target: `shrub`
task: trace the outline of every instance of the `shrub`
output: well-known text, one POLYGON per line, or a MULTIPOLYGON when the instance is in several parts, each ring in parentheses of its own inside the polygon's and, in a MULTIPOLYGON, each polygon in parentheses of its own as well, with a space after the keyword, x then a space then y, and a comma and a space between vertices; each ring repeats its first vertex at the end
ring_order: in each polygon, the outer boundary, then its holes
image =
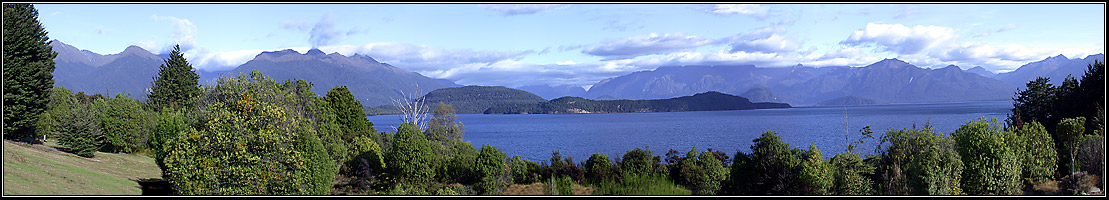
POLYGON ((538 182, 542 179, 542 170, 540 164, 529 160, 524 159, 517 155, 511 158, 508 163, 511 173, 513 182, 516 184, 528 184, 538 182))
POLYGON ((1054 147, 1054 142, 1044 127, 1037 122, 1024 123, 1016 132, 1021 137, 1024 144, 1023 152, 1020 153, 1023 169, 1021 173, 1026 185, 1034 185, 1053 180, 1053 175, 1057 168, 1057 153, 1054 147))
POLYGON ((493 194, 498 194, 510 180, 508 181, 502 180, 503 177, 507 177, 503 174, 507 171, 505 167, 506 154, 495 147, 483 145, 479 152, 475 162, 475 167, 474 171, 478 176, 479 182, 474 185, 474 190, 480 194, 488 195, 493 194))
POLYGON ((874 189, 870 186, 874 183, 867 175, 873 172, 873 167, 866 164, 857 153, 845 152, 834 156, 829 162, 834 170, 833 173, 833 183, 834 187, 831 192, 836 195, 849 195, 853 196, 864 195, 871 195, 875 193, 874 189))
POLYGON ((981 118, 976 121, 970 121, 963 125, 951 135, 955 142, 964 167, 961 184, 966 193, 972 195, 1011 195, 1020 193, 1020 183, 1021 164, 1017 156, 1018 152, 1013 150, 1011 143, 1013 140, 1010 133, 1002 133, 1000 125, 995 118, 990 121, 981 118))
POLYGON ((411 123, 406 123, 401 125, 393 136, 392 146, 383 157, 388 171, 393 180, 394 184, 399 183, 415 187, 419 187, 435 179, 435 171, 431 146, 424 135, 411 123))
POLYGON ((832 168, 827 161, 825 161, 819 149, 813 143, 803 155, 803 159, 799 167, 799 184, 801 184, 801 192, 805 195, 830 195, 833 183, 832 168))
POLYGON ((325 165, 331 160, 321 153, 318 139, 312 137, 317 133, 311 131, 312 114, 304 112, 312 99, 301 98, 297 90, 306 88, 303 81, 287 81, 279 83, 256 71, 248 78, 241 74, 238 78, 226 77, 219 79, 217 85, 206 87, 198 103, 200 125, 198 129, 189 129, 170 139, 164 147, 166 151, 164 177, 174 185, 175 192, 188 195, 255 195, 320 194, 330 188, 328 177, 334 178, 333 170, 325 165))
POLYGON ((132 153, 146 149, 150 135, 148 134, 153 124, 153 116, 149 115, 142 107, 142 103, 131 98, 129 94, 119 93, 114 97, 109 99, 107 104, 100 117, 102 128, 104 131, 106 143, 105 149, 110 152, 115 152, 132 153))
POLYGON ((77 155, 84 157, 93 157, 95 152, 102 147, 103 133, 101 129, 100 120, 95 118, 96 114, 93 106, 85 104, 77 104, 71 111, 61 116, 61 122, 57 128, 61 135, 58 138, 59 143, 67 148, 67 150, 77 155))
POLYGON ((1077 159, 1081 170, 1093 175, 1103 176, 1105 164, 1104 158, 1105 154, 1104 149, 1105 139, 1103 135, 1087 135, 1080 139, 1081 142, 1078 144, 1077 159))
POLYGON ((801 150, 796 148, 791 149, 788 144, 783 142, 776 132, 768 131, 753 140, 752 153, 748 154, 741 152, 737 152, 731 169, 726 193, 738 195, 796 195, 801 193, 798 182, 797 168, 801 161, 801 150))
POLYGON ((881 157, 878 171, 883 177, 879 190, 887 195, 955 195, 962 175, 963 164, 955 148, 954 140, 936 134, 929 126, 921 130, 892 130, 884 134, 881 139, 883 145, 881 157))

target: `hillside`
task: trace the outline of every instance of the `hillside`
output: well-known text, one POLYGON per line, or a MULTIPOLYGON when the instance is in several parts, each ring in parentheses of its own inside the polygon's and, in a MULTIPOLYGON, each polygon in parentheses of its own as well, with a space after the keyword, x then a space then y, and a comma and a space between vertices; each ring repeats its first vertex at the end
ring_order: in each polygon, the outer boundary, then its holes
POLYGON ((96 153, 94 158, 88 159, 69 154, 62 153, 51 148, 40 145, 33 146, 22 143, 17 143, 5 140, 3 147, 3 178, 3 195, 141 195, 142 191, 136 180, 154 178, 161 178, 161 171, 154 162, 153 158, 137 155, 127 154, 96 153))
POLYGON ((427 105, 433 106, 441 102, 452 105, 457 113, 482 113, 487 109, 494 106, 502 104, 520 104, 545 102, 546 100, 534 94, 521 90, 508 88, 501 86, 463 86, 465 87, 442 88, 430 92, 423 97, 427 105))
POLYGON ((54 74, 55 86, 61 86, 75 92, 84 92, 88 94, 109 94, 105 96, 113 96, 118 93, 125 92, 129 93, 139 100, 145 100, 147 91, 153 81, 153 77, 157 75, 160 65, 164 64, 163 58, 137 46, 130 46, 118 54, 102 55, 85 50, 81 50, 57 40, 53 40, 50 45, 58 55, 55 59, 55 67, 54 74))
POLYGON ((503 104, 489 108, 484 114, 555 114, 578 113, 617 113, 640 112, 668 112, 691 111, 734 110, 740 110, 770 108, 787 108, 791 106, 783 103, 753 103, 742 97, 712 91, 689 96, 668 99, 646 100, 591 100, 579 97, 563 97, 546 102, 527 104, 503 104))
POLYGON ((311 49, 303 55, 291 49, 261 53, 251 60, 226 73, 229 75, 248 74, 253 70, 259 70, 269 77, 277 80, 296 79, 304 79, 314 84, 312 91, 320 95, 324 94, 332 88, 338 86, 347 86, 356 99, 366 106, 392 105, 392 99, 402 99, 402 94, 411 95, 419 90, 419 95, 441 88, 458 86, 452 82, 430 78, 417 73, 404 70, 385 63, 381 63, 368 56, 356 54, 351 56, 346 56, 336 53, 326 54, 317 49, 311 49))

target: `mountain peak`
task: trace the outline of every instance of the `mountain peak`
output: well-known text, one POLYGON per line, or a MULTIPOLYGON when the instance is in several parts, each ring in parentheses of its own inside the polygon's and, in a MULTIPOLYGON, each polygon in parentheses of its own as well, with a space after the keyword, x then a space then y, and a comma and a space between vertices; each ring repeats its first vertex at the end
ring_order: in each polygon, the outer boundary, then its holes
POLYGON ((315 57, 319 57, 326 56, 326 54, 320 50, 315 48, 311 49, 304 55, 314 56, 315 57))
POLYGON ((131 45, 127 47, 121 54, 129 54, 145 52, 148 53, 150 52, 136 45, 131 45))
POLYGON ((1059 54, 1059 55, 1051 57, 1047 58, 1049 59, 1054 60, 1068 60, 1068 58, 1062 54, 1059 54))
POLYGON ((883 60, 867 66, 867 67, 888 68, 901 68, 907 66, 913 66, 913 65, 895 58, 888 58, 883 60))

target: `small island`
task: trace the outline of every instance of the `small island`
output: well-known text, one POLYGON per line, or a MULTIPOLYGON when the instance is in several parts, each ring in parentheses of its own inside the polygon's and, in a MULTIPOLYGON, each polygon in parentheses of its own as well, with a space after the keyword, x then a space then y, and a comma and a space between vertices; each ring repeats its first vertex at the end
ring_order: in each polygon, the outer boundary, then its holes
POLYGON ((740 110, 778 108, 790 108, 790 104, 782 103, 762 102, 754 103, 743 97, 711 91, 694 95, 667 99, 647 100, 592 100, 579 97, 562 97, 545 102, 531 103, 503 104, 491 107, 483 113, 488 114, 562 114, 585 113, 619 113, 642 112, 670 112, 693 111, 740 110))

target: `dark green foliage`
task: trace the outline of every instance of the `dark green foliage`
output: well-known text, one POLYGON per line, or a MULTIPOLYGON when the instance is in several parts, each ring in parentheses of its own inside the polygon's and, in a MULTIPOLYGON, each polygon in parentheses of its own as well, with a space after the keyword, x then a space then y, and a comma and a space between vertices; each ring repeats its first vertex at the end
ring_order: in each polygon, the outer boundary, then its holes
POLYGON ((872 195, 876 193, 872 186, 874 181, 868 176, 874 172, 874 167, 864 162, 858 154, 850 152, 838 154, 828 161, 833 169, 833 183, 834 187, 831 192, 835 195, 847 195, 851 196, 868 195, 872 195))
POLYGON ((344 173, 354 177, 352 185, 363 190, 369 190, 371 186, 375 184, 377 178, 386 168, 383 155, 384 151, 377 142, 366 136, 358 136, 352 140, 351 145, 355 153, 351 160, 347 162, 344 173))
POLYGON ((603 180, 615 178, 615 169, 612 163, 607 154, 600 153, 596 153, 592 155, 591 154, 590 158, 583 163, 583 167, 585 171, 585 178, 591 182, 595 183, 603 180))
MULTIPOLYGON (((314 131, 315 130, 300 130, 294 150, 299 151, 306 161, 304 164, 305 168, 295 176, 302 178, 307 190, 302 194, 313 195, 325 195, 329 194, 339 169, 335 164, 314 131)), ((300 127, 304 129, 308 128, 300 127)))
POLYGON ((114 152, 133 153, 146 149, 150 138, 150 131, 152 127, 154 119, 152 115, 142 108, 142 103, 136 100, 132 99, 130 95, 125 93, 120 93, 108 101, 107 107, 102 112, 100 118, 105 137, 106 144, 105 149, 109 152, 114 152))
POLYGON ((447 147, 443 152, 452 152, 448 155, 437 154, 437 159, 441 158, 445 160, 436 176, 439 181, 445 183, 453 183, 472 184, 480 180, 480 178, 475 171, 475 162, 478 156, 478 150, 471 144, 467 142, 456 142, 447 147))
POLYGON ((776 132, 768 131, 758 138, 754 139, 751 147, 752 153, 747 154, 740 151, 734 156, 735 162, 732 166, 728 183, 733 184, 727 187, 725 193, 737 195, 800 195, 799 186, 798 166, 800 165, 802 153, 800 149, 796 148, 791 149, 788 144, 783 142, 776 132))
POLYGON ((196 73, 191 65, 184 57, 180 50, 179 45, 175 45, 170 54, 168 59, 164 60, 164 64, 160 65, 158 75, 154 77, 150 92, 148 95, 148 104, 156 110, 158 110, 169 107, 170 108, 179 109, 191 105, 194 100, 200 95, 200 88, 198 82, 199 77, 196 73))
POLYGON ((620 174, 628 174, 646 176, 652 176, 657 175, 664 176, 666 172, 665 166, 660 163, 661 159, 659 156, 654 156, 652 152, 648 149, 644 149, 636 148, 625 153, 621 160, 617 161, 617 165, 619 169, 620 174))
POLYGON ((584 170, 578 167, 571 157, 563 158, 557 150, 552 153, 552 156, 549 160, 549 165, 543 164, 547 166, 545 178, 556 178, 567 177, 575 181, 582 180, 584 179, 584 170))
POLYGON ((693 148, 683 157, 676 163, 676 177, 672 175, 674 177, 677 184, 682 185, 689 189, 693 195, 714 195, 720 190, 721 182, 728 176, 728 172, 719 159, 714 156, 712 152, 708 151, 704 151, 698 152, 696 148, 693 148))
POLYGON ((833 187, 833 169, 827 161, 825 161, 819 149, 813 143, 803 155, 801 164, 799 166, 799 177, 800 191, 805 195, 831 195, 833 187))
POLYGON ((666 112, 689 111, 736 110, 771 108, 789 108, 789 104, 779 103, 753 103, 745 98, 717 92, 708 92, 689 96, 656 100, 591 100, 578 97, 563 97, 535 104, 504 104, 492 107, 485 111, 486 114, 516 114, 525 113, 538 114, 583 113, 616 113, 639 112, 666 112))
POLYGON ((59 126, 62 126, 62 118, 70 112, 78 103, 69 90, 63 87, 53 87, 50 92, 50 100, 46 111, 41 114, 38 120, 36 131, 39 132, 35 135, 40 135, 47 136, 47 138, 58 138, 59 126))
POLYGON ((1076 153, 1077 161, 1079 167, 1078 169, 1086 172, 1092 175, 1103 176, 1105 164, 1104 158, 1105 152, 1104 153, 1105 143, 1104 136, 1100 135, 1085 135, 1080 141, 1077 146, 1078 149, 1076 153))
POLYGON ((543 172, 542 168, 539 163, 524 159, 517 155, 512 157, 509 161, 508 164, 512 175, 512 179, 515 184, 529 184, 542 181, 543 172))
POLYGON ((500 191, 504 189, 511 180, 504 180, 505 177, 509 177, 505 174, 508 170, 505 166, 506 154, 495 147, 483 145, 479 152, 474 165, 474 171, 478 176, 479 181, 474 186, 474 190, 480 194, 487 195, 495 195, 500 193, 500 191))
POLYGON ((362 105, 350 92, 346 86, 339 86, 331 89, 326 95, 324 100, 330 109, 336 116, 337 123, 341 126, 342 132, 341 139, 344 141, 349 141, 358 136, 365 135, 372 137, 378 132, 373 128, 373 123, 368 121, 362 105))
POLYGON ((460 142, 462 139, 464 130, 464 126, 460 123, 456 123, 457 116, 453 105, 445 104, 443 102, 439 102, 435 107, 432 114, 433 114, 426 131, 425 132, 429 140, 444 146, 448 146, 453 142, 460 142))
POLYGON ((1058 135, 1058 139, 1062 140, 1063 148, 1060 148, 1060 157, 1064 162, 1068 173, 1074 173, 1079 171, 1076 157, 1078 149, 1078 144, 1080 143, 1083 136, 1085 119, 1084 117, 1078 117, 1076 118, 1068 118, 1060 120, 1056 128, 1056 135, 1058 135))
POLYGON ((431 145, 420 131, 414 124, 406 123, 401 125, 393 136, 391 148, 385 153, 384 158, 389 176, 394 185, 401 184, 419 187, 435 179, 434 157, 431 145))
POLYGON ((313 131, 314 115, 306 112, 308 106, 318 99, 305 99, 298 90, 307 87, 303 81, 291 81, 277 82, 255 71, 249 78, 244 76, 220 78, 216 86, 207 86, 197 105, 199 125, 198 129, 188 129, 169 139, 163 147, 165 152, 163 176, 173 184, 176 192, 187 195, 289 195, 320 194, 330 188, 329 179, 336 177, 333 167, 326 167, 331 160, 323 154, 313 131))
POLYGON ((1019 91, 1015 94, 1013 111, 1007 120, 1010 127, 1021 127, 1021 124, 1032 121, 1040 122, 1044 126, 1055 143, 1054 147, 1059 153, 1057 174, 1070 174, 1070 154, 1065 151, 1073 146, 1068 146, 1066 137, 1071 137, 1058 132, 1056 127, 1062 120, 1068 118, 1083 117, 1088 120, 1083 124, 1084 128, 1083 134, 1095 134, 1104 132, 1103 122, 1104 118, 1104 63, 1096 61, 1088 66, 1085 73, 1080 80, 1068 77, 1057 87, 1046 82, 1050 79, 1041 77, 1027 83, 1027 89, 1019 91))
POLYGON ((659 175, 647 175, 625 174, 618 179, 607 179, 594 185, 594 190, 593 195, 635 195, 639 196, 646 195, 688 195, 693 194, 688 189, 676 184, 665 176, 659 175))
POLYGON ((38 122, 38 117, 46 110, 50 95, 49 91, 53 86, 53 72, 55 68, 55 64, 53 60, 57 55, 49 45, 47 33, 38 20, 38 11, 31 4, 11 4, 5 3, 3 14, 3 113, 3 129, 5 139, 37 143, 38 141, 35 129, 38 122))
POLYGON ((62 115, 59 121, 58 129, 59 133, 58 140, 60 144, 66 147, 68 151, 72 152, 77 155, 85 157, 93 157, 95 152, 99 150, 102 146, 103 140, 103 132, 101 129, 100 120, 96 118, 97 114, 95 105, 83 104, 76 104, 73 110, 62 115))
POLYGON ((428 93, 423 97, 426 102, 430 104, 443 103, 449 104, 454 106, 458 113, 482 113, 491 107, 502 104, 524 104, 545 102, 546 100, 534 94, 521 90, 513 89, 500 86, 465 86, 463 87, 443 88, 437 89, 428 93))
POLYGON ((961 185, 966 193, 972 195, 1011 195, 1020 193, 1020 184, 1021 165, 1018 151, 1013 149, 1012 140, 1016 140, 1012 133, 1002 132, 1000 123, 995 119, 988 121, 981 118, 975 121, 970 121, 951 134, 952 139, 956 142, 956 146, 964 166, 961 185))
POLYGON ((1025 180, 1025 185, 1033 185, 1053 180, 1053 175, 1057 168, 1057 153, 1054 147, 1054 142, 1044 127, 1037 122, 1030 122, 1025 124, 1016 131, 1024 145, 1023 150, 1020 154, 1023 168, 1021 177, 1025 180))
POLYGON ((888 131, 881 136, 881 153, 877 173, 881 176, 877 190, 885 195, 959 195, 960 181, 963 170, 963 164, 959 155, 956 151, 954 141, 934 132, 930 127, 926 127, 922 130, 911 129, 895 130, 888 131))
POLYGON ((1048 123, 1053 113, 1053 107, 1057 98, 1056 88, 1050 82, 1050 78, 1040 77, 1035 80, 1029 81, 1026 85, 1026 89, 1017 92, 1016 97, 1013 98, 1013 105, 1012 114, 1007 121, 1009 122, 1010 126, 1019 127, 1023 122, 1036 121, 1044 123, 1048 123))
POLYGON ((184 111, 180 110, 166 109, 156 113, 157 115, 157 121, 154 127, 151 131, 149 146, 154 155, 155 161, 162 170, 166 170, 164 163, 164 158, 168 152, 165 147, 165 146, 170 139, 176 137, 180 133, 192 128, 184 111))

